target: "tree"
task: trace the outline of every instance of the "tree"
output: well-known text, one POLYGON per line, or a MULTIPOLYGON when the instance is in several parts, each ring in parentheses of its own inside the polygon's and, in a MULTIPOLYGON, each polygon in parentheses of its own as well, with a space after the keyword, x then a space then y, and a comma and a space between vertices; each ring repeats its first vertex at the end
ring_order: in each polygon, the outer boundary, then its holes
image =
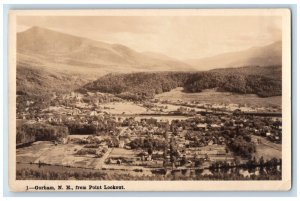
POLYGON ((263 166, 265 162, 263 156, 261 156, 259 161, 259 165, 262 166, 263 166))
POLYGON ((152 146, 148 148, 148 154, 151 155, 152 155, 153 151, 153 147, 152 146))
POLYGON ((183 156, 181 160, 181 166, 185 166, 183 165, 187 164, 187 160, 186 156, 183 156))
POLYGON ((196 159, 195 162, 195 168, 200 168, 203 163, 203 159, 196 159))

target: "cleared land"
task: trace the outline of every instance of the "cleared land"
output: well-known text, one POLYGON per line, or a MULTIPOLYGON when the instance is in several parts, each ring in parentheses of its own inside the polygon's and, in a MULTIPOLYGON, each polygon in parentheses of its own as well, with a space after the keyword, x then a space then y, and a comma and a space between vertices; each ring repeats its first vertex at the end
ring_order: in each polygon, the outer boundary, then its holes
POLYGON ((138 105, 131 102, 127 102, 123 101, 125 102, 114 102, 100 105, 105 108, 102 110, 111 114, 123 114, 121 113, 128 114, 137 114, 144 113, 147 111, 146 108, 143 107, 138 105))
POLYGON ((200 103, 207 104, 207 103, 212 104, 237 104, 253 106, 260 107, 276 107, 281 108, 281 96, 277 96, 265 98, 261 98, 254 94, 237 94, 229 92, 219 92, 213 89, 207 90, 203 90, 203 92, 197 93, 185 93, 181 87, 177 87, 179 88, 174 89, 169 92, 162 93, 155 96, 156 99, 163 100, 175 101, 179 100, 184 101, 199 101, 200 103))
POLYGON ((265 137, 255 136, 253 135, 252 137, 252 141, 256 143, 258 138, 260 141, 260 143, 256 145, 256 151, 255 156, 258 160, 262 155, 265 160, 268 159, 268 160, 274 158, 272 157, 278 158, 282 158, 282 145, 280 144, 273 143, 264 138, 265 137))
POLYGON ((54 165, 59 165, 76 167, 89 168, 96 168, 98 164, 101 164, 101 158, 96 158, 92 155, 76 155, 76 152, 82 148, 83 148, 83 145, 71 144, 73 143, 55 145, 54 143, 47 141, 39 141, 32 144, 31 146, 17 149, 17 162, 26 163, 40 163, 38 162, 54 165))
POLYGON ((70 143, 62 145, 62 144, 55 145, 51 142, 47 141, 39 141, 32 144, 31 146, 17 149, 17 166, 20 170, 23 167, 28 167, 33 168, 40 163, 48 164, 46 166, 42 166, 42 168, 56 171, 56 170, 60 171, 67 170, 67 168, 71 168, 72 170, 76 170, 73 168, 80 168, 77 170, 87 169, 102 170, 100 171, 107 174, 116 173, 124 173, 125 170, 129 174, 134 176, 143 175, 150 175, 152 174, 150 169, 144 167, 131 165, 121 165, 105 164, 105 160, 111 157, 122 157, 133 158, 138 157, 134 151, 121 148, 108 148, 108 150, 101 158, 97 158, 92 155, 81 155, 83 156, 76 155, 76 151, 80 150, 84 146, 70 143), (138 171, 132 171, 136 169, 143 170, 142 172, 138 171))

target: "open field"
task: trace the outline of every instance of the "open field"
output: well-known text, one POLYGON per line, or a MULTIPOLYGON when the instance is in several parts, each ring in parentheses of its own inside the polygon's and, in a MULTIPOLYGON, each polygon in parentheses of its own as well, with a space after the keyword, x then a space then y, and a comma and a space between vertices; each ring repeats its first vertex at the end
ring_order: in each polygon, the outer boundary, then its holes
POLYGON ((48 164, 57 165, 88 168, 96 168, 101 161, 101 158, 96 158, 92 155, 76 155, 75 153, 83 147, 83 145, 71 144, 72 143, 66 144, 62 144, 54 145, 54 143, 47 141, 38 141, 27 147, 17 149, 17 162, 28 163, 39 163, 39 162, 48 164))
POLYGON ((114 148, 111 153, 110 156, 115 157, 123 157, 127 156, 128 157, 137 155, 134 153, 134 151, 121 148, 114 148))
POLYGON ((157 116, 139 115, 141 116, 136 116, 135 119, 136 120, 140 121, 142 119, 151 119, 149 118, 157 119, 159 121, 163 121, 168 120, 170 122, 173 120, 185 120, 189 118, 188 116, 171 116, 173 115, 169 116, 157 116))
POLYGON ((179 87, 169 92, 162 93, 155 96, 156 99, 163 100, 178 101, 176 100, 187 101, 199 101, 200 103, 207 104, 205 103, 214 104, 238 104, 251 106, 262 107, 281 107, 281 96, 277 96, 265 98, 258 97, 257 95, 253 94, 236 94, 229 92, 218 92, 214 90, 204 90, 203 92, 197 93, 187 93, 183 92, 183 88, 179 87))
POLYGON ((123 101, 125 102, 115 102, 103 104, 100 106, 105 108, 102 110, 111 114, 135 114, 144 113, 147 111, 146 108, 140 106, 131 102, 127 102, 123 101))
POLYGON ((17 158, 18 168, 26 167, 35 168, 38 163, 44 163, 48 165, 42 167, 43 169, 61 172, 61 171, 65 171, 69 168, 73 170, 78 170, 75 168, 79 168, 78 171, 85 169, 92 170, 102 170, 100 171, 106 174, 115 173, 124 173, 124 171, 128 171, 128 174, 135 176, 142 175, 150 175, 152 174, 150 169, 145 167, 130 165, 117 165, 105 164, 105 160, 110 157, 123 157, 132 158, 136 157, 136 153, 131 150, 127 150, 122 148, 108 148, 108 151, 100 158, 96 158, 91 155, 87 155, 79 156, 75 154, 77 150, 81 149, 83 145, 68 144, 60 145, 62 144, 55 145, 51 142, 45 141, 46 142, 39 141, 34 143, 28 147, 17 149, 17 158), (143 170, 142 172, 133 171, 136 169, 143 170))
POLYGON ((272 157, 278 158, 282 158, 282 146, 281 144, 277 144, 269 141, 263 137, 253 135, 252 137, 252 141, 256 142, 258 138, 261 142, 261 143, 256 145, 256 151, 255 156, 258 160, 262 155, 265 160, 268 159, 268 160, 274 158, 272 157))

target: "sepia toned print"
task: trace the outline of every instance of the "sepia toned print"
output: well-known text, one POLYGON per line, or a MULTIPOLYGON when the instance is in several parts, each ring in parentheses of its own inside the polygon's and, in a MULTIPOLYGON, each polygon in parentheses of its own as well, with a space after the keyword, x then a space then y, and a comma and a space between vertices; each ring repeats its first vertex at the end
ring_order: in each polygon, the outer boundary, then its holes
POLYGON ((10 188, 15 191, 88 191, 115 190, 119 191, 232 190, 288 190, 291 184, 290 77, 290 12, 284 9, 200 10, 101 10, 69 11, 12 11, 10 15, 10 162, 10 188))

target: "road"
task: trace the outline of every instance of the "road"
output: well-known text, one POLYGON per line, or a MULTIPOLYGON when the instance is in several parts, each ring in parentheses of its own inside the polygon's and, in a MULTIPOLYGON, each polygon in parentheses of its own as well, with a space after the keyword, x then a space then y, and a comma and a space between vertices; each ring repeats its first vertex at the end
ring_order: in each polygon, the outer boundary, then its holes
POLYGON ((100 158, 95 159, 92 163, 91 165, 92 167, 94 166, 96 170, 97 169, 102 169, 105 164, 105 160, 109 157, 110 154, 113 150, 113 148, 108 148, 108 151, 100 158), (95 164, 96 163, 95 167, 94 165, 92 164, 95 164))
MULTIPOLYGON (((95 159, 90 165, 92 166, 90 167, 95 167, 95 169, 102 169, 105 164, 106 159, 107 159, 113 150, 115 148, 108 148, 108 151, 100 158, 95 159)), ((128 127, 122 127, 121 131, 119 132, 118 136, 123 134, 128 127)))

